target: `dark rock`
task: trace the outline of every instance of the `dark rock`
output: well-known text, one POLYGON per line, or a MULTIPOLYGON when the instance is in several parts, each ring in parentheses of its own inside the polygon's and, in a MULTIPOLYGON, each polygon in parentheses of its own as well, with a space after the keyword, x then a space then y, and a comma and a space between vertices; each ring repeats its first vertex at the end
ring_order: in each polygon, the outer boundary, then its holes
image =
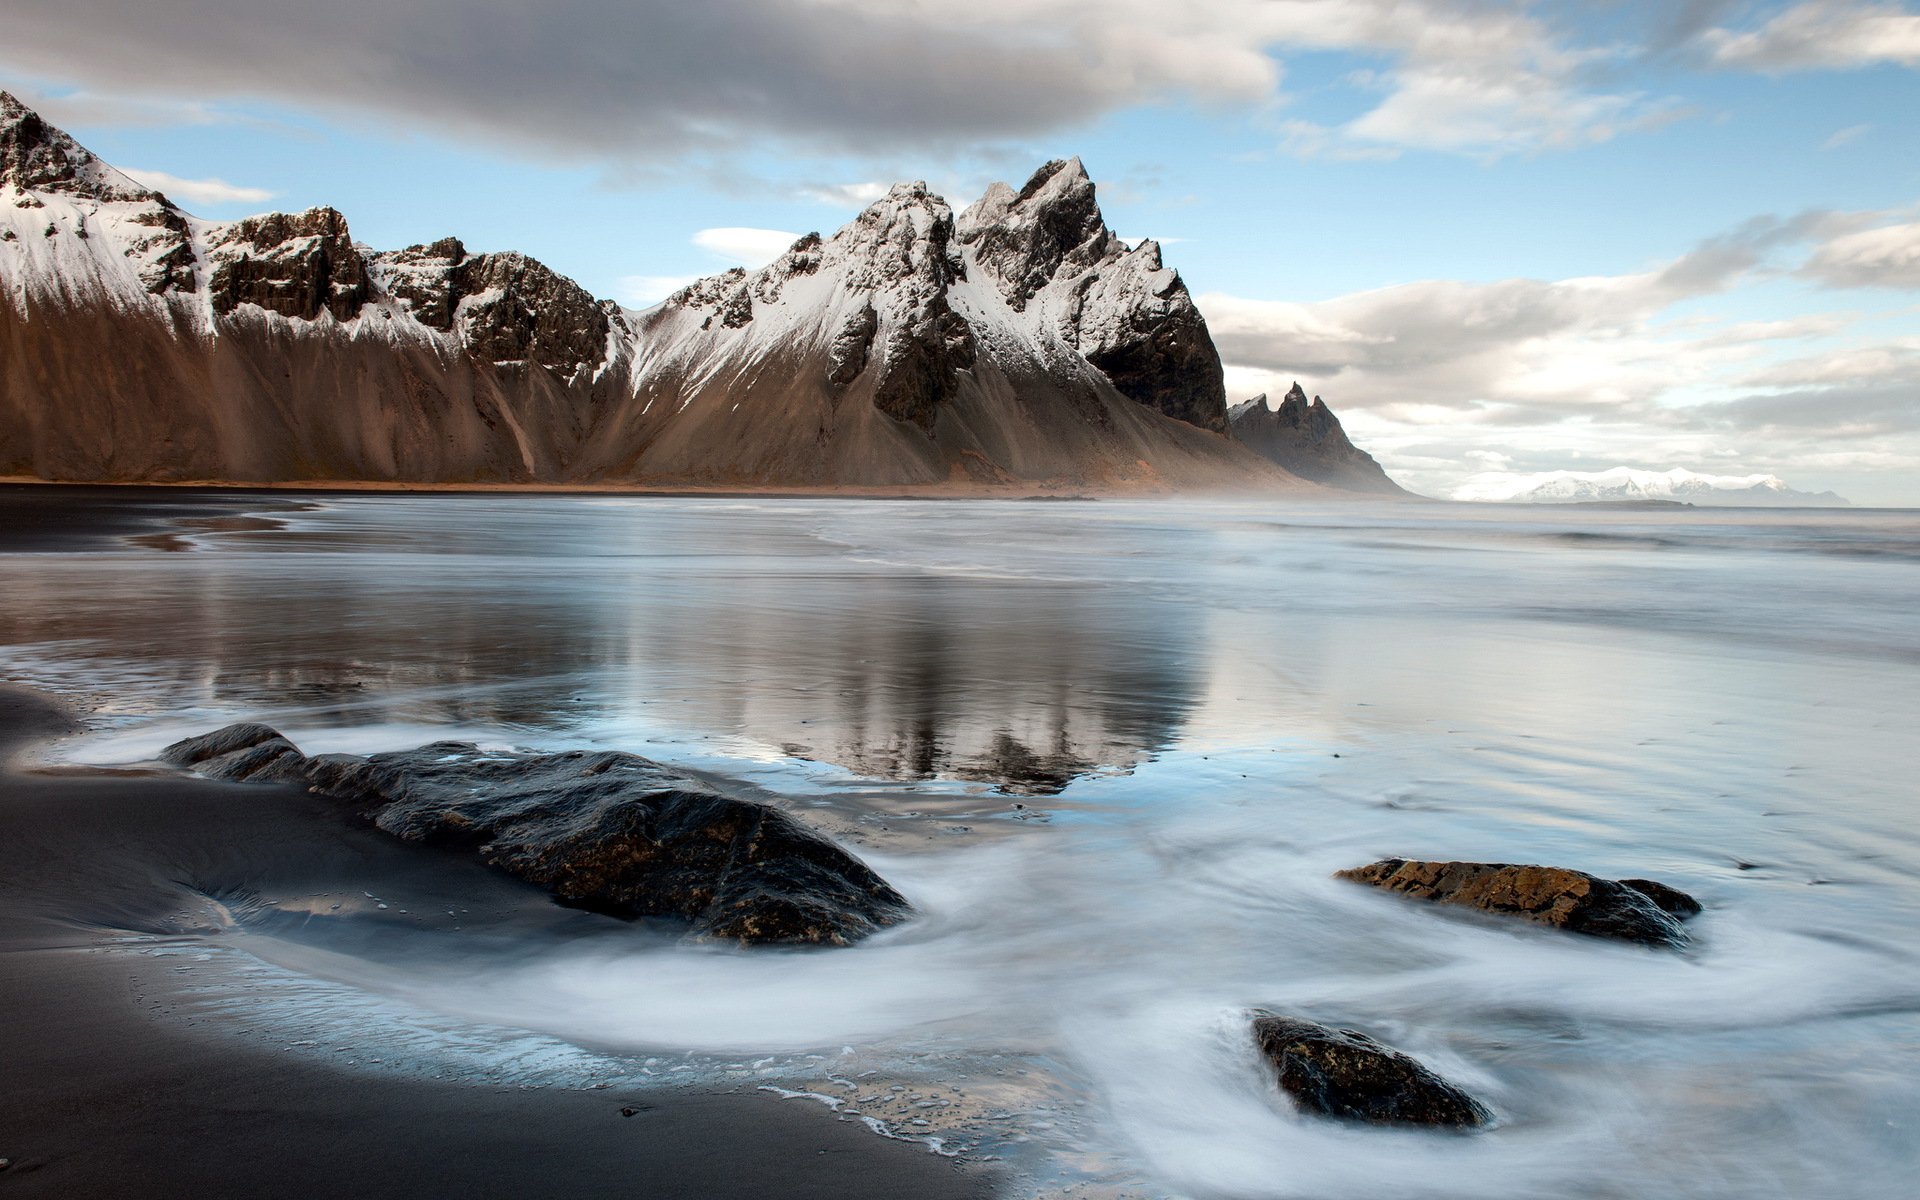
POLYGON ((829 354, 828 382, 836 392, 842 391, 865 370, 869 360, 872 345, 878 326, 877 314, 871 304, 866 304, 846 319, 837 333, 829 354))
POLYGON ((477 357, 497 363, 534 362, 564 377, 605 360, 611 319, 603 306, 577 284, 528 256, 516 253, 470 255, 459 239, 451 237, 376 256, 388 293, 406 304, 410 314, 431 328, 458 331, 465 347, 477 357))
POLYGON ((890 417, 931 429, 942 406, 950 402, 960 391, 959 372, 971 369, 976 361, 976 343, 969 323, 952 309, 944 292, 931 296, 913 315, 912 323, 899 326, 887 339, 873 403, 890 417))
POLYGON ((1677 919, 1678 908, 1699 906, 1683 894, 1656 884, 1651 885, 1673 896, 1671 910, 1637 886, 1608 880, 1570 869, 1494 863, 1430 862, 1387 859, 1363 867, 1337 872, 1335 877, 1364 883, 1418 899, 1463 906, 1497 914, 1514 916, 1564 930, 1674 948, 1684 947, 1690 939, 1677 919))
POLYGON ((44 191, 107 201, 157 200, 165 203, 160 193, 141 185, 111 167, 5 91, 0 91, 0 183, 11 184, 23 191, 44 191))
POLYGON ((341 322, 354 318, 373 294, 368 265, 352 241, 344 216, 330 207, 317 207, 298 214, 274 213, 241 219, 225 227, 210 251, 214 269, 208 282, 215 311, 226 316, 245 303, 291 318, 313 320, 325 311, 341 322))
POLYGON ((1671 916, 1684 920, 1697 916, 1703 911, 1701 904, 1691 896, 1667 885, 1649 879, 1630 878, 1617 881, 1644 895, 1671 916))
POLYGON ((214 732, 174 743, 161 752, 161 761, 191 769, 210 778, 232 781, 271 782, 304 780, 305 757, 295 745, 271 727, 257 723, 243 723, 228 726, 214 732))
MULTIPOLYGON (((380 829, 409 841, 471 846, 490 864, 543 888, 564 903, 624 917, 667 916, 688 920, 697 935, 746 943, 847 944, 907 917, 910 906, 892 887, 852 855, 775 807, 728 796, 650 760, 618 752, 574 752, 551 755, 489 753, 467 743, 442 742, 407 751, 361 757, 336 755, 300 758, 293 772, 316 791, 354 803, 380 829)), ((166 760, 223 778, 286 778, 289 765, 279 756, 293 747, 268 726, 237 725, 168 748, 166 760), (263 757, 260 768, 249 767, 249 754, 263 757)))
POLYGON ((1306 1111, 1359 1122, 1467 1129, 1487 1125, 1493 1116, 1485 1106, 1411 1057, 1384 1046, 1361 1032, 1329 1027, 1291 1017, 1259 1013, 1252 1027, 1259 1049, 1276 1070, 1280 1086, 1306 1111))
POLYGON ((1347 490, 1393 495, 1405 495, 1371 456, 1351 443, 1337 418, 1317 395, 1310 404, 1303 389, 1295 382, 1276 411, 1269 407, 1265 394, 1234 406, 1229 413, 1232 435, 1255 452, 1296 475, 1312 481, 1347 490))

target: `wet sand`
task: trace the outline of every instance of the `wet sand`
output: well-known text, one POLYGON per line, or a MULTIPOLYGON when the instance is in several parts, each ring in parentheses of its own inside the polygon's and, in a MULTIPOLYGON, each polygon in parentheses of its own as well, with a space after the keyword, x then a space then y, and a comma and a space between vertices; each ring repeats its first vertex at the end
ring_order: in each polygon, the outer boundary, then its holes
POLYGON ((589 917, 559 910, 534 891, 455 857, 422 852, 345 822, 321 800, 291 788, 237 787, 171 775, 22 769, 13 760, 25 746, 73 729, 72 717, 44 695, 0 687, 0 1048, 6 1083, 0 1097, 0 1190, 9 1195, 75 1197, 339 1196, 404 1198, 626 1194, 654 1197, 973 1197, 991 1194, 992 1178, 908 1143, 884 1140, 823 1110, 754 1093, 537 1089, 400 1077, 328 1064, 202 1016, 165 963, 141 956, 129 943, 202 936, 212 897, 248 890, 280 894, 348 880, 417 906, 463 904, 499 925, 566 925, 589 917))

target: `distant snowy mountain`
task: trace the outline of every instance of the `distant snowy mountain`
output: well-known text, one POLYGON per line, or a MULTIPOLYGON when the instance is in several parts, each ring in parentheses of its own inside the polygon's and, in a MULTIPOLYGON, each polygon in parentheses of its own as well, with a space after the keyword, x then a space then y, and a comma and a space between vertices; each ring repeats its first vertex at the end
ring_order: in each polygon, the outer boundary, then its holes
POLYGON ((1680 469, 1659 472, 1622 466, 1599 472, 1560 471, 1531 474, 1492 473, 1480 476, 1453 492, 1455 500, 1518 503, 1551 503, 1668 501, 1705 505, 1755 507, 1841 507, 1851 503, 1832 492, 1809 493, 1798 491, 1772 475, 1716 476, 1680 469))
POLYGON ((1019 190, 1000 183, 961 213, 919 183, 899 184, 832 236, 806 235, 766 268, 705 278, 649 310, 625 310, 520 253, 472 253, 455 237, 388 252, 355 242, 343 215, 328 207, 221 222, 202 221, 106 163, 0 91, 0 474, 71 480, 519 482, 798 487, 1057 486, 1161 490, 1194 487, 1322 491, 1231 436, 1219 355, 1185 285, 1151 240, 1128 244, 1106 226, 1079 160, 1048 162, 1019 190))

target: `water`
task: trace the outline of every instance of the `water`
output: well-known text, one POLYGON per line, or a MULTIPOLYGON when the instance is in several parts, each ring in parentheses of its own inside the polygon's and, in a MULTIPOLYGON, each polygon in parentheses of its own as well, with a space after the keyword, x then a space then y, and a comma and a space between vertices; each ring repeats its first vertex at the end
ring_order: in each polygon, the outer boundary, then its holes
POLYGON ((1913 781, 1920 769, 1920 520, 1906 513, 1542 510, 1150 502, 1042 503, 330 497, 280 530, 195 534, 193 551, 9 556, 0 612, 6 674, 96 697, 95 732, 58 753, 95 764, 139 761, 173 738, 244 716, 271 720, 309 751, 390 749, 448 735, 526 747, 617 746, 780 792, 889 876, 923 915, 850 951, 744 953, 583 916, 558 938, 365 927, 348 937, 287 913, 251 924, 247 952, 301 979, 308 1024, 363 1020, 368 1005, 524 1049, 530 1035, 632 1067, 648 1062, 830 1098, 844 1110, 1015 1155, 1035 1183, 1199 1196, 1679 1197, 1907 1196, 1920 1157, 1920 859, 1913 781), (1680 956, 1446 915, 1330 879, 1331 871, 1386 855, 1540 862, 1666 880, 1705 901, 1694 951, 1680 956), (1472 1138, 1348 1128, 1293 1114, 1251 1052, 1245 1012, 1256 1005, 1358 1027, 1422 1057, 1490 1102, 1500 1125, 1472 1138))

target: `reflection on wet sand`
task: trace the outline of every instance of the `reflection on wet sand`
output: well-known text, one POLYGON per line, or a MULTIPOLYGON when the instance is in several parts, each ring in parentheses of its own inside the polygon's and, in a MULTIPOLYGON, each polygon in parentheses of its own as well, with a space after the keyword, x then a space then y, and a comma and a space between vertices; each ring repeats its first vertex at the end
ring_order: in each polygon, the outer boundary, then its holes
POLYGON ((0 639, 17 647, 56 647, 75 666, 97 654, 171 705, 324 726, 488 725, 558 736, 731 738, 883 780, 963 779, 1017 794, 1055 794, 1084 773, 1126 771, 1173 739, 1194 697, 1191 636, 1156 625, 1144 596, 1088 585, 823 569, 792 549, 806 540, 745 532, 717 571, 710 548, 690 567, 690 543, 714 531, 667 528, 636 553, 607 553, 621 529, 616 511, 578 525, 572 542, 547 535, 511 567, 472 541, 456 503, 418 513, 407 534, 360 540, 324 524, 268 533, 221 525, 217 551, 46 563, 0 597, 0 639))

